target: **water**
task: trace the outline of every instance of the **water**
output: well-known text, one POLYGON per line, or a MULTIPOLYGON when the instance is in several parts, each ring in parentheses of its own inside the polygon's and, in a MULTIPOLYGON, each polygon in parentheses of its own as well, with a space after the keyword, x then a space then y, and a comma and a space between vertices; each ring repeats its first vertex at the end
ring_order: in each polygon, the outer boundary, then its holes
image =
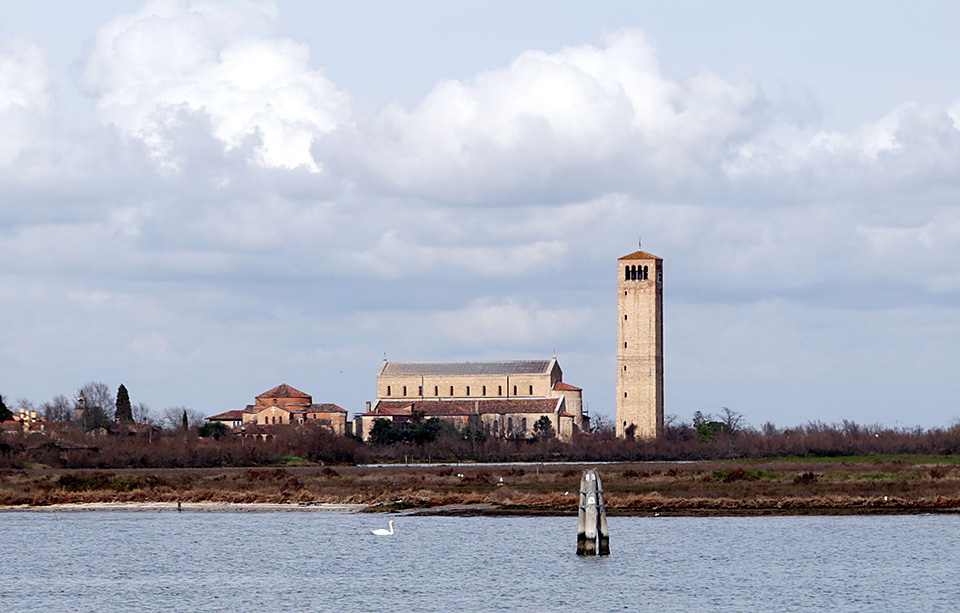
POLYGON ((80 513, 0 513, 0 611, 438 611, 812 611, 955 611, 960 601, 960 516, 713 518, 610 518, 612 556, 601 558, 575 557, 575 517, 459 518, 396 516, 397 532, 394 537, 375 537, 368 530, 387 526, 387 515, 279 512, 213 513, 128 512, 88 512, 80 513))

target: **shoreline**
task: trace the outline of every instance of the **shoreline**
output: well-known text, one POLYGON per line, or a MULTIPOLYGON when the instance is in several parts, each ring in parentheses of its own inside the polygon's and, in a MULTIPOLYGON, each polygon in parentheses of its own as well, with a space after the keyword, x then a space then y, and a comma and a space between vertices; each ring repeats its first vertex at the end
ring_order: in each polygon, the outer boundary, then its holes
MULTIPOLYGON (((56 469, 45 467, 0 470, 0 511, 41 513, 99 511, 166 512, 324 512, 451 516, 576 516, 582 467, 568 464, 502 465, 463 465, 323 466, 296 465, 265 467, 194 468, 56 469)), ((782 460, 672 463, 633 462, 606 465, 601 469, 609 516, 750 516, 936 514, 960 512, 960 467, 937 458, 917 457, 873 460, 782 460)))
MULTIPOLYGON (((349 514, 370 513, 402 516, 449 517, 518 517, 577 517, 577 508, 563 507, 515 507, 490 503, 449 504, 432 507, 398 508, 389 505, 365 504, 306 503, 142 502, 108 502, 58 503, 47 505, 16 505, 0 506, 0 513, 41 513, 128 512, 139 513, 162 512, 215 513, 272 512, 312 512, 349 514)), ((738 508, 674 508, 661 510, 608 508, 608 517, 775 517, 798 516, 866 516, 960 514, 960 509, 897 505, 885 507, 869 507, 821 506, 781 508, 773 507, 738 508)))

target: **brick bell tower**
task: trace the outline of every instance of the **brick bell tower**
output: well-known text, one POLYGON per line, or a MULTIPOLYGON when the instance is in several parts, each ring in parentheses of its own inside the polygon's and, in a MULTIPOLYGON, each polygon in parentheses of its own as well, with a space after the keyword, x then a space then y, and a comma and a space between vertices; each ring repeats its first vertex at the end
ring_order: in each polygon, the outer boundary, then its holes
POLYGON ((622 438, 631 432, 636 438, 654 438, 662 435, 664 414, 663 391, 663 320, 662 297, 662 258, 643 251, 637 251, 618 259, 618 326, 616 435, 622 438))

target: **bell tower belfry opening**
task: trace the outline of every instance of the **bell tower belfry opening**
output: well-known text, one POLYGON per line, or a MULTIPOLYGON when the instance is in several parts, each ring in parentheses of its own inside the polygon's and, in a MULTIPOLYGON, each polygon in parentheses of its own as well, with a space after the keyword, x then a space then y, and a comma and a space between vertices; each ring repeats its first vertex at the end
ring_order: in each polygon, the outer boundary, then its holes
POLYGON ((637 251, 618 259, 618 323, 616 433, 618 437, 631 436, 642 438, 654 438, 662 435, 664 414, 663 393, 663 325, 662 292, 662 258, 643 251, 637 251))

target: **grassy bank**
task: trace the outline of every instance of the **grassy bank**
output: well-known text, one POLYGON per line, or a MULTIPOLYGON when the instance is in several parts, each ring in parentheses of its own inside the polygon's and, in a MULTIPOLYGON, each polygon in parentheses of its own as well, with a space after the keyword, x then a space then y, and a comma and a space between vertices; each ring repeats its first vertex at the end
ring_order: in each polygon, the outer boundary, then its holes
MULTIPOLYGON (((455 513, 464 505, 487 505, 485 513, 575 514, 581 466, 561 465, 486 467, 409 467, 400 465, 378 468, 351 466, 324 467, 300 463, 274 468, 145 469, 79 470, 37 468, 0 471, 0 506, 103 502, 181 502, 365 504, 378 511, 418 509, 455 513)), ((600 467, 610 514, 733 514, 884 513, 942 512, 960 510, 960 468, 953 457, 899 456, 867 458, 817 458, 680 463, 625 463, 600 467)))

